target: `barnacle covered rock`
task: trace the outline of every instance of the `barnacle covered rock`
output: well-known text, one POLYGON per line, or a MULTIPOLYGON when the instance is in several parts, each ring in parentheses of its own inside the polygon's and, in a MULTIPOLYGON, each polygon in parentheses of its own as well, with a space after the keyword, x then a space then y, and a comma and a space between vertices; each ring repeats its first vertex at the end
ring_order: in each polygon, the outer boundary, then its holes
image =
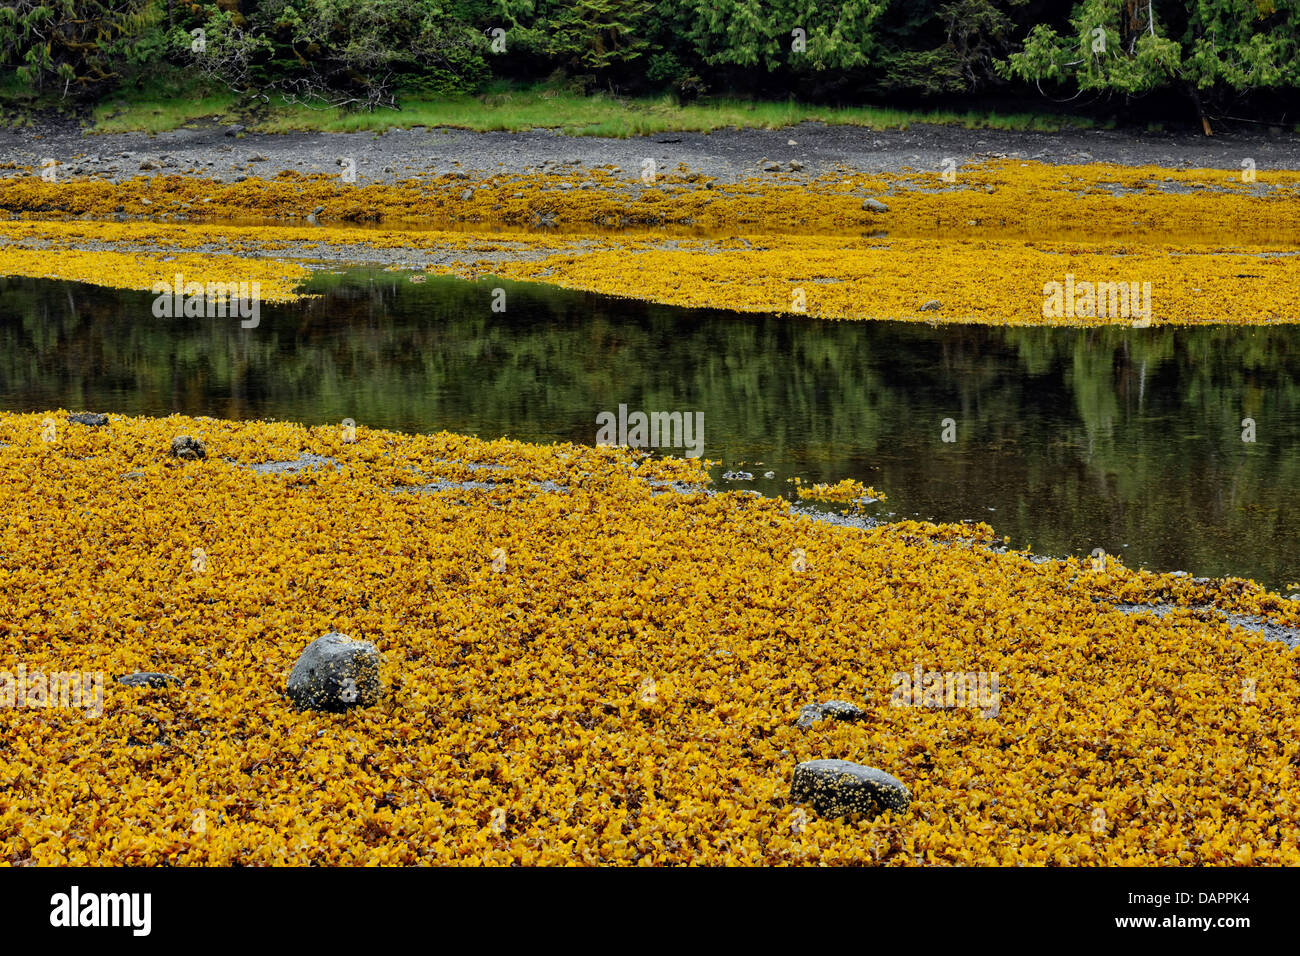
POLYGON ((842 760, 816 760, 799 764, 795 769, 790 799, 797 803, 809 803, 821 816, 842 816, 852 812, 873 815, 887 809, 900 813, 908 808, 912 794, 900 780, 883 771, 842 760))
POLYGON ((855 705, 849 702, 840 700, 832 700, 824 703, 806 705, 801 709, 800 716, 796 724, 800 729, 806 729, 823 720, 829 718, 851 721, 861 719, 865 713, 855 705))
POLYGON ((380 695, 379 654, 373 642, 355 640, 343 634, 332 632, 318 638, 308 645, 294 666, 288 679, 287 690, 290 697, 300 709, 337 711, 352 707, 367 707, 377 702, 380 695))

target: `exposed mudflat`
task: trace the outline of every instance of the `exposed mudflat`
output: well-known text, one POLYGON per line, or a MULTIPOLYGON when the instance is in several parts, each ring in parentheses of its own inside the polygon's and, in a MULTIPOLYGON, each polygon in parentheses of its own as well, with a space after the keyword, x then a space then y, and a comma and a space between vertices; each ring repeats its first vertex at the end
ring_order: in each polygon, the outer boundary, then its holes
POLYGON ((614 166, 635 178, 646 159, 653 159, 660 172, 682 165, 713 179, 729 183, 762 173, 766 162, 802 164, 801 174, 812 177, 840 170, 873 173, 942 167, 947 158, 959 163, 1002 157, 1070 164, 1094 162, 1186 168, 1237 168, 1248 158, 1260 169, 1300 169, 1300 137, 1284 133, 1202 135, 1112 130, 1071 130, 1056 132, 981 130, 920 124, 901 131, 808 123, 780 130, 726 129, 709 133, 685 132, 621 139, 567 136, 547 129, 524 132, 477 132, 445 128, 391 129, 387 132, 258 134, 209 125, 160 133, 91 134, 73 124, 48 124, 36 130, 0 130, 0 161, 35 168, 48 158, 72 166, 64 172, 119 181, 141 175, 184 173, 229 182, 248 176, 270 177, 285 169, 306 173, 337 173, 342 158, 354 160, 358 182, 393 182, 419 175, 504 173, 614 166))

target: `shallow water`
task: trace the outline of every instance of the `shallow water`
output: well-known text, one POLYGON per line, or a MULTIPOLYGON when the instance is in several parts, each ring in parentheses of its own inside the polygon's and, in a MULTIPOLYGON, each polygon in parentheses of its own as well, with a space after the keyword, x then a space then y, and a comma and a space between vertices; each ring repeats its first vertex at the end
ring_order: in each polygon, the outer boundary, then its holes
POLYGON ((1300 488, 1300 327, 1228 327, 1070 330, 837 322, 666 307, 522 284, 438 279, 412 285, 404 273, 357 270, 314 279, 320 298, 283 306, 262 305, 259 326, 244 330, 237 319, 155 319, 151 295, 48 280, 0 279, 0 407, 18 412, 55 408, 155 415, 177 412, 229 418, 274 418, 316 424, 353 419, 361 426, 594 443, 601 410, 703 412, 705 456, 756 476, 754 481, 719 481, 720 486, 793 496, 792 475, 808 482, 858 478, 889 496, 868 511, 880 517, 986 521, 1017 546, 1053 555, 1106 549, 1132 566, 1251 577, 1278 588, 1300 579, 1300 523, 1291 504, 1300 488), (493 288, 505 289, 506 312, 492 312, 493 288), (1254 419, 1255 442, 1243 442, 1242 418, 1254 419), (944 442, 944 419, 952 419, 956 441, 944 442))

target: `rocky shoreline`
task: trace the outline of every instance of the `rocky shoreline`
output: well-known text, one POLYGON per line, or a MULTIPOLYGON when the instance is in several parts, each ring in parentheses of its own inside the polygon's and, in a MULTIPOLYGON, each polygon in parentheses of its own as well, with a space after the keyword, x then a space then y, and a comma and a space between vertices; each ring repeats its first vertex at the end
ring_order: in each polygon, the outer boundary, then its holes
POLYGON ((1261 133, 1214 136, 1101 130, 1043 132, 985 130, 918 124, 908 129, 881 130, 807 123, 781 130, 731 129, 618 139, 567 136, 548 129, 517 133, 392 127, 385 133, 256 133, 237 127, 202 124, 158 134, 132 133, 95 134, 72 124, 48 124, 29 130, 0 129, 0 179, 25 167, 39 169, 48 158, 66 166, 64 172, 120 182, 142 175, 188 174, 230 184, 255 175, 266 179, 283 172, 336 174, 343 159, 354 159, 358 182, 391 183, 417 176, 520 174, 614 166, 635 180, 647 158, 663 173, 682 165, 720 183, 733 183, 777 169, 811 179, 837 171, 871 174, 942 168, 948 159, 957 164, 1003 158, 1058 164, 1111 163, 1128 166, 1239 169, 1248 157, 1261 169, 1300 169, 1300 136, 1261 133))

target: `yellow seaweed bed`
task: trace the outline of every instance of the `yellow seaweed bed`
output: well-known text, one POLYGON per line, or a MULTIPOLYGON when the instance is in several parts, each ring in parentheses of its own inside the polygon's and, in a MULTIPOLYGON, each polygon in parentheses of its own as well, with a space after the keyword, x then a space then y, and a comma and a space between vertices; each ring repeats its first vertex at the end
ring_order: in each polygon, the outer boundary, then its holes
POLYGON ((1300 322, 1300 172, 1278 171, 1182 170, 1097 164, 1065 166, 1002 160, 950 170, 867 175, 846 171, 811 179, 785 175, 720 184, 683 170, 649 184, 603 169, 555 174, 450 175, 390 183, 341 184, 339 178, 292 173, 228 184, 173 173, 115 184, 93 180, 46 182, 33 172, 0 179, 0 207, 17 217, 0 223, 0 275, 48 276, 144 290, 180 271, 198 281, 222 276, 262 282, 268 302, 292 297, 310 262, 333 246, 395 265, 472 278, 495 276, 677 305, 826 318, 1034 325, 1272 324, 1300 322), (863 197, 887 199, 885 211, 864 207, 863 197), (302 223, 312 209, 321 209, 319 227, 302 223), (107 221, 118 215, 147 219, 107 221))
POLYGON ((1293 734, 1300 691, 1294 652, 1223 624, 1215 608, 1297 623, 1300 606, 1238 579, 1207 582, 1073 559, 1036 563, 1021 553, 995 554, 989 527, 908 522, 865 531, 799 517, 775 500, 689 490, 706 480, 699 461, 640 459, 624 450, 301 425, 113 416, 103 428, 73 424, 62 410, 0 416, 0 669, 105 674, 102 711, 18 705, 0 710, 0 859, 11 864, 409 864, 432 863, 1297 864, 1300 860, 1300 743, 1293 734), (375 642, 384 656, 382 702, 340 714, 295 711, 284 695, 286 676, 307 642, 331 630, 375 642), (912 790, 910 808, 870 819, 820 819, 787 799, 796 763, 838 757, 891 772, 912 790), (997 674, 1000 699, 995 715, 963 707, 896 706, 897 675, 921 672, 997 674), (864 719, 795 726, 801 705, 837 698, 858 704, 864 719), (297 459, 305 452, 336 460, 284 473, 256 473, 250 464, 297 459), (126 687, 113 679, 136 670, 171 673, 182 686, 126 687), (207 459, 181 462, 166 452, 181 433, 206 443, 207 459), (1167 616, 1120 613, 1119 601, 1177 603, 1167 616))

